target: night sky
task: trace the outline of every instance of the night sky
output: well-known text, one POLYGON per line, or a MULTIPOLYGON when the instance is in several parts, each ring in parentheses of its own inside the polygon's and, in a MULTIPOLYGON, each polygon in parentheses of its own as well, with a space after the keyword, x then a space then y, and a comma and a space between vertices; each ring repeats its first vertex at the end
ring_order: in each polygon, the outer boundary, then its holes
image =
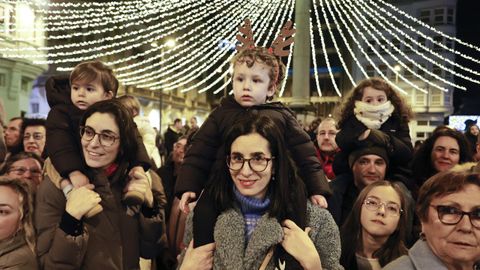
MULTIPOLYGON (((479 15, 480 1, 476 0, 458 0, 456 21, 457 25, 457 38, 479 47, 480 47, 480 20, 479 15)), ((454 82, 467 87, 467 91, 459 90, 455 90, 454 95, 454 100, 455 114, 480 115, 480 85, 472 82, 467 81, 461 78, 456 77, 454 82)), ((456 62, 473 70, 480 71, 480 65, 473 62, 457 56, 456 62)), ((470 49, 458 44, 456 50, 480 60, 480 52, 470 49)), ((480 80, 479 76, 462 71, 461 71, 456 68, 455 71, 476 79, 480 80)))

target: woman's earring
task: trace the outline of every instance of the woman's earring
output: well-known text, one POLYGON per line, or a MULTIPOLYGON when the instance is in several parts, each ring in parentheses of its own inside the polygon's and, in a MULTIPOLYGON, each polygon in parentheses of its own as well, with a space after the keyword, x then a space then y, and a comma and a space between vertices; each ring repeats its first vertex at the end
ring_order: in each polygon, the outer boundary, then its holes
POLYGON ((273 175, 272 174, 271 181, 275 181, 275 176, 273 175))
POLYGON ((424 232, 420 232, 419 235, 420 239, 424 241, 426 240, 426 236, 424 232))

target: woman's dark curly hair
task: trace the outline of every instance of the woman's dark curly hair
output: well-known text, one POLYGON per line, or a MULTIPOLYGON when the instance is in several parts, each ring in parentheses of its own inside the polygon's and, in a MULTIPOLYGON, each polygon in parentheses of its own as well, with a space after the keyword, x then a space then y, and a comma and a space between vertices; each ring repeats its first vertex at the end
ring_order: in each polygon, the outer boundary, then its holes
POLYGON ((392 116, 401 119, 401 122, 408 123, 413 116, 413 113, 410 106, 406 102, 392 87, 392 86, 382 79, 380 78, 374 77, 363 80, 359 82, 357 86, 353 88, 350 92, 345 98, 345 100, 339 108, 337 120, 339 118, 338 125, 341 129, 346 120, 354 115, 355 101, 361 100, 363 96, 363 92, 366 87, 371 87, 385 92, 387 99, 391 102, 395 109, 392 116))
POLYGON ((103 113, 112 115, 119 129, 120 145, 120 150, 116 160, 118 162, 126 161, 131 163, 136 155, 138 149, 136 131, 137 129, 132 117, 127 109, 122 104, 119 100, 111 99, 110 100, 106 100, 95 103, 86 110, 80 122, 80 126, 84 126, 87 119, 95 113, 103 113))
POLYGON ((461 132, 455 130, 445 126, 440 127, 442 128, 437 128, 430 137, 425 140, 425 141, 420 147, 415 154, 412 161, 412 171, 416 181, 417 187, 420 187, 426 180, 432 176, 437 173, 437 172, 432 163, 431 156, 432 151, 435 143, 439 137, 447 136, 452 138, 456 140, 459 146, 459 164, 465 163, 473 160, 472 153, 467 140, 461 132))
MULTIPOLYGON (((286 68, 281 59, 268 51, 268 49, 261 47, 256 47, 252 48, 248 48, 236 54, 231 61, 231 65, 234 70, 236 63, 246 63, 249 68, 251 68, 255 62, 263 63, 271 68, 269 75, 270 81, 269 88, 274 87, 276 91, 279 88, 284 78, 285 78, 286 68)), ((267 97, 267 100, 272 100, 273 96, 271 97, 267 97)))

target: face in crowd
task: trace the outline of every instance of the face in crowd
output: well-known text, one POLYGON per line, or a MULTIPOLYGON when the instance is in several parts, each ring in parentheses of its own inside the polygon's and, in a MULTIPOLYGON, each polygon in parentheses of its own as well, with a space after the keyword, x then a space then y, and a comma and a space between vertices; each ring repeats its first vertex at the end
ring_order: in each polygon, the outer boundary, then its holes
POLYGON ((46 141, 46 130, 45 126, 39 125, 35 126, 27 126, 24 131, 23 139, 24 151, 26 152, 30 152, 34 153, 39 156, 41 156, 44 150, 46 141))
POLYGON ((332 119, 326 119, 319 124, 317 131, 317 143, 321 151, 327 153, 331 153, 336 151, 338 147, 335 140, 338 130, 337 130, 335 121, 332 119))
POLYGON ((11 187, 2 185, 0 185, 0 242, 11 237, 20 229, 21 219, 22 218, 21 211, 21 204, 20 195, 14 191, 11 187))
POLYGON ((39 185, 42 179, 42 166, 38 160, 29 156, 28 158, 23 159, 13 162, 10 168, 7 172, 7 175, 15 178, 19 178, 22 180, 35 184, 36 186, 39 185))
POLYGON ((240 136, 233 141, 230 154, 227 160, 227 164, 229 168, 230 174, 235 186, 240 193, 245 196, 254 197, 258 199, 263 199, 267 192, 269 182, 270 183, 273 173, 273 167, 272 156, 269 141, 257 133, 252 133, 240 136))
POLYGON ((82 137, 81 142, 84 156, 87 165, 92 168, 100 168, 105 169, 115 161, 119 153, 121 140, 119 134, 119 128, 113 115, 109 113, 104 113, 96 112, 86 119, 85 125, 81 130, 82 137))
POLYGON ((386 240, 390 235, 394 233, 398 226, 402 209, 401 199, 399 195, 392 186, 376 186, 368 193, 363 203, 361 211, 360 219, 362 227, 362 233, 363 237, 371 237, 374 239, 382 239, 386 240))
POLYGON ((355 161, 352 167, 352 170, 354 178, 354 183, 359 190, 363 189, 366 186, 374 182, 385 179, 387 165, 384 159, 376 155, 371 154, 362 156, 355 161))
POLYGON ((189 121, 191 127, 193 128, 198 127, 197 125, 197 121, 196 117, 191 117, 189 121))
POLYGON ((82 110, 86 110, 90 106, 95 103, 103 100, 112 99, 113 95, 112 91, 105 91, 102 83, 100 77, 98 77, 92 81, 82 80, 76 80, 72 82, 71 91, 71 99, 73 104, 78 108, 82 110))
POLYGON ((187 143, 187 139, 185 138, 181 138, 183 139, 179 139, 176 143, 175 142, 173 147, 172 158, 174 163, 179 165, 183 163, 185 152, 185 148, 187 143))
POLYGON ((174 124, 174 128, 177 130, 181 130, 183 126, 182 127, 182 122, 181 120, 179 121, 175 121, 174 124))
POLYGON ((266 101, 267 97, 272 97, 276 90, 271 85, 269 72, 270 73, 272 68, 263 63, 256 61, 250 68, 247 63, 249 61, 247 60, 241 62, 237 62, 234 67, 233 84, 233 91, 235 100, 243 107, 250 107, 255 105, 264 104, 266 101))
POLYGON ((14 119, 9 122, 4 132, 5 143, 7 147, 13 147, 19 145, 21 141, 21 131, 22 119, 14 119))
POLYGON ((384 103, 388 101, 387 96, 385 92, 381 90, 376 89, 370 86, 363 88, 363 93, 361 101, 374 106, 383 104, 384 103))
POLYGON ((460 190, 456 192, 433 197, 426 209, 426 217, 422 218, 421 225, 425 240, 434 254, 446 265, 451 266, 449 269, 472 269, 473 264, 480 258, 480 186, 473 184, 467 184, 460 190))
POLYGON ((470 133, 475 136, 478 136, 480 131, 479 127, 476 125, 472 125, 469 129, 470 133))
POLYGON ((431 161, 433 166, 437 172, 442 172, 450 169, 454 166, 459 163, 460 157, 460 148, 458 143, 455 138, 447 136, 438 137, 433 146, 431 154, 431 161))

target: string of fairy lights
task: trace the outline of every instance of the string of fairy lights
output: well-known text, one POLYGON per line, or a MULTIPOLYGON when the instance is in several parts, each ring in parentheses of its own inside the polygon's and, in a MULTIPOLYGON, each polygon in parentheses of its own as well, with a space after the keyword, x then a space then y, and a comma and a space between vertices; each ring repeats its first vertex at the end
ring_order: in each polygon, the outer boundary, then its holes
MULTIPOLYGON (((27 59, 37 65, 54 65, 58 71, 68 72, 79 62, 100 59, 114 68, 118 78, 122 84, 157 91, 190 91, 219 93, 230 87, 230 61, 235 53, 236 34, 245 17, 251 19, 256 46, 270 46, 282 25, 293 16, 295 0, 232 1, 218 0, 130 0, 126 5, 124 1, 62 1, 0 0, 0 6, 12 11, 17 7, 30 8, 35 17, 40 17, 41 21, 29 27, 20 23, 24 15, 17 12, 4 12, 0 33, 0 38, 7 37, 17 45, 0 48, 2 57, 27 59), (39 42, 39 34, 44 42, 39 42)), ((321 87, 319 69, 325 67, 333 89, 338 97, 343 95, 337 80, 339 69, 334 69, 334 62, 351 84, 355 86, 355 77, 369 77, 373 72, 392 84, 399 91, 406 94, 408 88, 427 94, 426 85, 441 91, 448 91, 454 88, 466 90, 465 86, 453 80, 453 76, 480 85, 480 72, 455 61, 453 56, 462 58, 475 64, 480 64, 480 59, 462 52, 461 47, 480 53, 480 47, 463 41, 420 20, 384 0, 311 0, 313 4, 310 12, 309 29, 315 87, 319 96, 323 95, 321 87), (330 53, 326 43, 332 44, 336 54, 330 53)), ((291 66, 294 45, 289 47, 291 52, 286 61, 287 68, 291 66)), ((282 83, 278 93, 283 97, 287 78, 282 83)))

